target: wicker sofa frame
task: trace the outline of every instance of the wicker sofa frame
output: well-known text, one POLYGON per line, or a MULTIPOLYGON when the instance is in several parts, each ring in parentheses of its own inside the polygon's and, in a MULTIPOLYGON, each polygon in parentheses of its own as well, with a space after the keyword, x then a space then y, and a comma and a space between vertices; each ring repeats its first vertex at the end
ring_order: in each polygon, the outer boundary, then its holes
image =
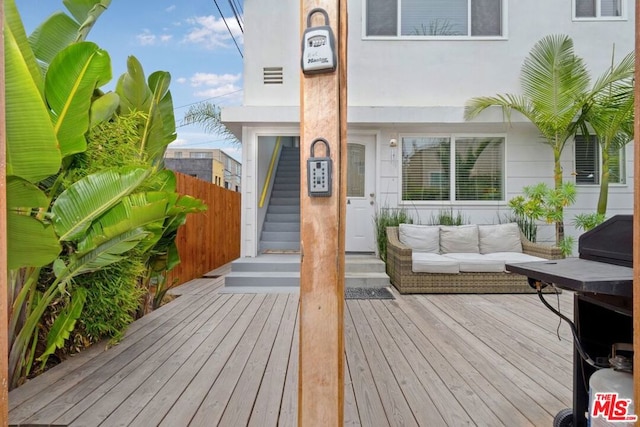
MULTIPOLYGON (((536 291, 529 286, 527 277, 508 272, 497 273, 487 272, 462 272, 453 274, 443 273, 416 273, 412 271, 412 249, 401 243, 398 236, 398 227, 387 227, 387 243, 386 268, 392 284, 401 294, 418 293, 532 293, 536 291)), ((548 259, 558 259, 563 258, 560 248, 534 243, 521 234, 523 253, 548 259)), ((545 288, 545 292, 559 292, 552 288, 545 288)))

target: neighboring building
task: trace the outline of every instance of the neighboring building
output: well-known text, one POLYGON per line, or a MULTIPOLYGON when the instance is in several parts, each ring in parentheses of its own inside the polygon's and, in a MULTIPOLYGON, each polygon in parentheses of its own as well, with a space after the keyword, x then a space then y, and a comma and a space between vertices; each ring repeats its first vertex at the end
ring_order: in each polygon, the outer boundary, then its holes
MULTIPOLYGON (((550 147, 541 143, 536 128, 522 117, 514 116, 511 124, 506 123, 499 109, 488 110, 469 123, 463 117, 465 103, 472 97, 520 92, 520 67, 536 42, 550 34, 566 34, 574 40, 576 53, 584 58, 594 80, 610 66, 614 44, 617 61, 634 49, 634 2, 630 0, 474 0, 449 1, 351 0, 348 4, 348 160, 347 251, 374 251, 373 215, 379 208, 403 206, 424 222, 443 208, 461 212, 474 223, 495 223, 511 212, 506 203, 528 185, 544 181, 553 186, 553 156, 550 147), (482 146, 486 147, 471 169, 466 169, 465 154, 482 146)), ((244 101, 241 107, 224 107, 221 119, 242 142, 244 164, 243 174, 242 257, 255 257, 266 248, 260 244, 269 203, 261 204, 263 189, 271 188, 266 179, 276 141, 287 147, 298 147, 300 91, 300 0, 245 1, 244 66, 244 101)), ((565 212, 566 234, 578 235, 571 222, 575 213, 595 211, 598 194, 598 147, 581 138, 567 143, 561 158, 565 180, 578 184, 578 201, 565 212)), ((631 213, 633 204, 632 144, 615 157, 617 181, 610 186, 608 214, 631 213)), ((545 240, 553 237, 553 226, 539 230, 545 240)))
POLYGON ((220 149, 174 149, 170 148, 166 150, 165 161, 167 168, 204 180, 234 191, 241 192, 241 186, 242 164, 220 149))

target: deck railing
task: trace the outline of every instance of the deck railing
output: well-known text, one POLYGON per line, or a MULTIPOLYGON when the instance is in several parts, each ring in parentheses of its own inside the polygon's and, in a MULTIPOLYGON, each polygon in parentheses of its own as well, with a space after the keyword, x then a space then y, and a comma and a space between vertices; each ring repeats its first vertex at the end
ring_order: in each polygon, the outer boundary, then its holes
POLYGON ((179 230, 176 242, 181 260, 180 264, 169 273, 167 283, 178 285, 202 276, 212 270, 232 261, 240 256, 240 218, 241 194, 181 173, 176 173, 177 179, 177 191, 181 194, 186 194, 202 200, 208 205, 208 210, 202 213, 189 215, 185 225, 179 230))

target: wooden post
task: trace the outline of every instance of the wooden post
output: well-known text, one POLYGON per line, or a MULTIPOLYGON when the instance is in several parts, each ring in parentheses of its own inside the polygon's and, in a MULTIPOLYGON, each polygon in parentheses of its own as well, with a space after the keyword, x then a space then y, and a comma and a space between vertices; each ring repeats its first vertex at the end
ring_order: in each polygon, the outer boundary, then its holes
POLYGON ((634 117, 634 183, 633 222, 633 329, 634 367, 634 405, 636 414, 640 414, 640 373, 640 181, 640 89, 639 91, 640 80, 640 0, 636 0, 635 9, 635 50, 634 117))
MULTIPOLYGON (((7 260, 7 219, 6 214, 7 204, 6 181, 6 164, 5 91, 5 71, 4 31, 0 32, 0 295, 3 295, 0 299, 0 370, 1 381, 0 390, 0 425, 8 425, 8 303, 8 292, 7 283, 8 279, 7 260)), ((0 26, 4 29, 4 2, 0 2, 0 26)))
MULTIPOLYGON (((344 386, 344 267, 346 204, 346 65, 346 32, 347 28, 346 0, 301 0, 301 35, 306 27, 307 13, 318 6, 327 12, 335 35, 338 52, 338 67, 335 72, 312 75, 301 74, 301 116, 300 120, 301 186, 301 257, 298 422, 300 426, 343 426, 344 386), (311 142, 318 138, 326 138, 330 147, 330 156, 333 161, 333 176, 331 197, 309 197, 307 189, 307 160, 310 155, 311 142)), ((323 24, 321 14, 314 14, 312 22, 314 26, 323 24)), ((315 157, 325 156, 324 148, 316 144, 315 157)))

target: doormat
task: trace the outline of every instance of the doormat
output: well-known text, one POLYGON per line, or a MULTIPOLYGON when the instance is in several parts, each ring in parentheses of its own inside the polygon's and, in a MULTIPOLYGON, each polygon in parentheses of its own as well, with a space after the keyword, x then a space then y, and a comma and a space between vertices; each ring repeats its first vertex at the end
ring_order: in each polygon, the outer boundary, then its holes
POLYGON ((363 288, 345 287, 345 299, 395 299, 391 292, 386 288, 363 288))

